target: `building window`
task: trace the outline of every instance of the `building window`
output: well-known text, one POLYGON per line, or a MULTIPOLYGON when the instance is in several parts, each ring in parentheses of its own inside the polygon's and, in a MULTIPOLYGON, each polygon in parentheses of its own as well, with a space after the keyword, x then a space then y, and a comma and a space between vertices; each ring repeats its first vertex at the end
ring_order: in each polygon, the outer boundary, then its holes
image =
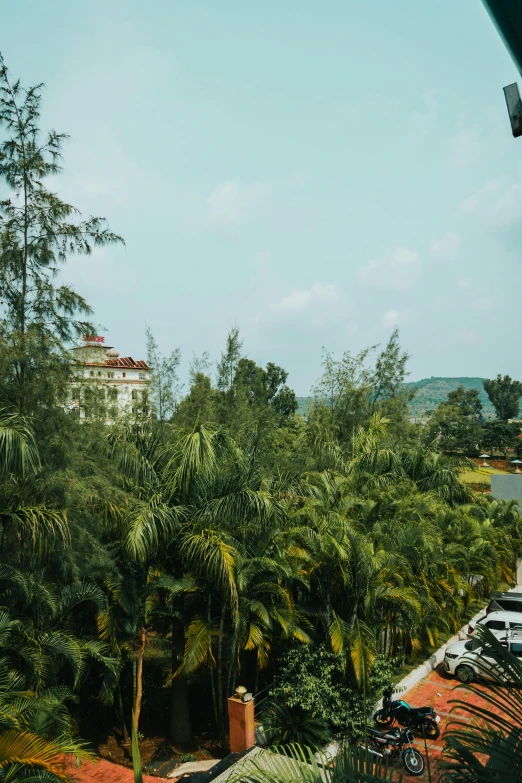
POLYGON ((94 372, 92 371, 90 371, 90 377, 94 377, 94 372))
POLYGON ((126 377, 126 373, 124 372, 122 372, 122 378, 125 378, 126 377))
POLYGON ((145 373, 139 373, 139 379, 141 380, 145 380, 145 373))
POLYGON ((98 371, 97 375, 99 376, 97 377, 101 377, 102 375, 101 371, 98 371))
POLYGON ((108 372, 107 375, 107 377, 111 379, 114 378, 114 372, 108 372))
POLYGON ((132 399, 137 399, 137 392, 136 390, 132 390, 131 397, 132 395, 132 399))

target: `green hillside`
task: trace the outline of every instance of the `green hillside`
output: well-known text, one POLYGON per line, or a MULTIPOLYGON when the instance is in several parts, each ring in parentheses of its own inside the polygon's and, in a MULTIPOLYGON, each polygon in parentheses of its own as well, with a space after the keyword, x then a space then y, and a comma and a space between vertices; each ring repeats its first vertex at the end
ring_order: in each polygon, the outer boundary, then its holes
POLYGON ((495 417, 495 412, 483 387, 483 378, 458 377, 454 378, 432 377, 415 382, 405 384, 405 387, 416 389, 416 395, 410 406, 411 416, 420 416, 436 407, 441 402, 447 399, 447 394, 462 385, 467 389, 475 388, 479 390, 483 409, 483 415, 487 418, 495 417))
MULTIPOLYGON (((467 389, 474 388, 479 389, 481 401, 483 405, 483 415, 487 418, 494 417, 494 410, 483 388, 483 378, 456 377, 458 378, 432 377, 413 382, 406 383, 404 387, 416 389, 416 394, 410 406, 411 416, 421 416, 427 412, 436 408, 439 403, 447 399, 447 394, 462 385, 467 389)), ((307 397, 297 397, 299 414, 304 415, 311 398, 307 397)))

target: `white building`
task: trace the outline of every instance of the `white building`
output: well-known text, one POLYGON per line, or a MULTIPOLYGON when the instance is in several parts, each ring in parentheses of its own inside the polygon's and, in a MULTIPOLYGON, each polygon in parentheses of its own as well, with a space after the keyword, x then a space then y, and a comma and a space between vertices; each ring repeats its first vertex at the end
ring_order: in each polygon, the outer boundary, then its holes
POLYGON ((84 337, 84 344, 73 349, 73 378, 69 406, 81 418, 89 418, 99 413, 108 421, 114 420, 119 414, 139 414, 148 411, 148 388, 150 383, 151 369, 144 360, 135 360, 131 357, 120 357, 119 352, 113 348, 104 344, 104 337, 84 337))

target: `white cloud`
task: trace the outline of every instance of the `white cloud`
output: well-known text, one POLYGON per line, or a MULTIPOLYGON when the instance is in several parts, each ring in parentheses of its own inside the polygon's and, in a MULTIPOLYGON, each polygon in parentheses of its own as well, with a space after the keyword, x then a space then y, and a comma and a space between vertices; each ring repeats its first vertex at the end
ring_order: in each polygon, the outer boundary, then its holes
POLYGON ((484 312, 488 311, 492 309, 494 303, 492 299, 486 298, 478 298, 473 301, 472 306, 475 310, 484 312))
POLYGON ((481 140, 477 131, 473 129, 463 129, 457 131, 450 140, 449 145, 449 155, 450 161, 454 166, 464 167, 473 165, 481 158, 483 149, 481 140))
POLYGON ((464 278, 459 281, 458 285, 459 289, 464 290, 465 290, 469 289, 472 285, 471 281, 468 279, 464 278))
POLYGON ((381 325, 386 328, 394 328, 402 321, 404 316, 398 311, 394 310, 390 310, 383 314, 381 321, 381 325))
POLYGON ((378 260, 371 260, 366 264, 359 268, 357 274, 359 282, 366 287, 390 289, 397 291, 408 290, 416 279, 419 258, 417 251, 402 247, 398 247, 388 255, 378 260))
POLYGON ((229 180, 218 185, 207 199, 208 209, 208 220, 211 226, 220 229, 233 230, 246 221, 250 216, 254 208, 266 199, 271 192, 271 185, 261 182, 243 185, 236 180, 229 180))
POLYGON ((509 226, 522 220, 522 182, 510 182, 504 177, 500 177, 488 181, 478 190, 466 198, 457 209, 457 215, 461 217, 473 217, 477 219, 484 225, 494 228, 499 228, 509 226))
POLYGON ((324 303, 336 301, 339 295, 336 286, 330 283, 316 283, 308 290, 295 290, 288 295, 284 297, 278 302, 271 304, 271 310, 278 312, 283 312, 303 310, 310 304, 314 302, 319 303, 324 303))
POLYGON ((447 263, 456 261, 459 258, 461 241, 458 234, 449 232, 440 239, 432 241, 430 247, 430 254, 435 261, 443 262, 447 263))
POLYGON ((330 283, 325 284, 321 283, 316 283, 311 289, 311 293, 320 300, 325 302, 330 301, 336 301, 338 298, 338 291, 335 285, 330 283))
POLYGON ((300 310, 304 309, 310 300, 311 295, 310 291, 296 290, 277 302, 272 304, 272 310, 279 311, 300 310))

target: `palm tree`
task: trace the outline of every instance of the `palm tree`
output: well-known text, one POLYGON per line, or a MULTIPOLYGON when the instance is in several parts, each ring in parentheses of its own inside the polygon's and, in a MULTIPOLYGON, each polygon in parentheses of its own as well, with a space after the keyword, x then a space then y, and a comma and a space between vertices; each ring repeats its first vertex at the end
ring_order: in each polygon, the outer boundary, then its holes
POLYGON ((64 512, 51 508, 46 504, 44 488, 37 476, 40 466, 40 460, 33 432, 26 419, 19 414, 10 414, 4 410, 0 410, 0 551, 16 560, 26 544, 31 551, 38 547, 41 552, 50 546, 56 546, 56 540, 66 541, 68 537, 67 519, 64 512))
MULTIPOLYGON (((80 758, 89 756, 82 744, 72 739, 72 725, 66 702, 74 699, 72 692, 62 687, 52 687, 35 692, 27 689, 27 677, 12 668, 12 660, 4 656, 0 645, 0 780, 7 781, 46 780, 50 783, 68 780, 64 768, 64 754, 73 754, 80 758)), ((0 636, 3 641, 16 623, 10 622, 11 629, 6 625, 5 618, 0 618, 0 636)), ((27 660, 32 658, 31 651, 18 644, 17 651, 19 659, 27 660)))
MULTIPOLYGON (((103 593, 94 585, 84 583, 64 587, 59 590, 29 574, 5 565, 0 565, 0 578, 3 600, 9 606, 0 608, 0 780, 67 780, 64 770, 63 755, 71 752, 80 757, 87 755, 81 743, 72 740, 73 728, 67 704, 77 701, 74 692, 85 678, 91 661, 105 668, 101 694, 106 701, 110 699, 119 663, 108 656, 107 646, 96 638, 96 623, 103 624, 105 605, 103 593), (74 635, 75 607, 94 606, 93 637, 74 635)), ((88 620, 83 613, 82 622, 88 620)))
POLYGON ((237 776, 231 776, 230 783, 294 783, 382 783, 392 780, 392 775, 382 763, 361 749, 354 747, 344 746, 333 760, 320 754, 315 754, 312 750, 295 745, 283 749, 278 748, 276 752, 265 750, 243 762, 237 776))
MULTIPOLYGON (((123 475, 128 497, 127 505, 110 511, 116 522, 122 550, 121 568, 141 572, 141 592, 146 591, 149 569, 159 567, 179 585, 187 578, 186 588, 172 593, 170 601, 173 666, 172 716, 175 739, 189 739, 180 725, 179 717, 185 706, 184 725, 188 726, 186 699, 187 676, 199 666, 210 662, 216 720, 222 732, 225 724, 224 695, 225 669, 228 662, 229 684, 231 679, 229 622, 235 628, 239 618, 237 575, 240 553, 252 532, 259 527, 263 530, 284 516, 281 488, 264 481, 257 465, 260 437, 255 431, 241 449, 221 430, 197 426, 192 433, 176 432, 170 440, 156 438, 152 432, 137 428, 124 432, 122 437, 112 436, 113 451, 123 475), (202 586, 205 597, 197 611, 186 611, 187 591, 197 593, 197 588, 189 587, 191 576, 196 579, 200 595, 202 586)), ((143 649, 146 637, 142 633, 137 649, 143 649)), ((139 709, 135 709, 135 720, 139 718, 139 709)))

